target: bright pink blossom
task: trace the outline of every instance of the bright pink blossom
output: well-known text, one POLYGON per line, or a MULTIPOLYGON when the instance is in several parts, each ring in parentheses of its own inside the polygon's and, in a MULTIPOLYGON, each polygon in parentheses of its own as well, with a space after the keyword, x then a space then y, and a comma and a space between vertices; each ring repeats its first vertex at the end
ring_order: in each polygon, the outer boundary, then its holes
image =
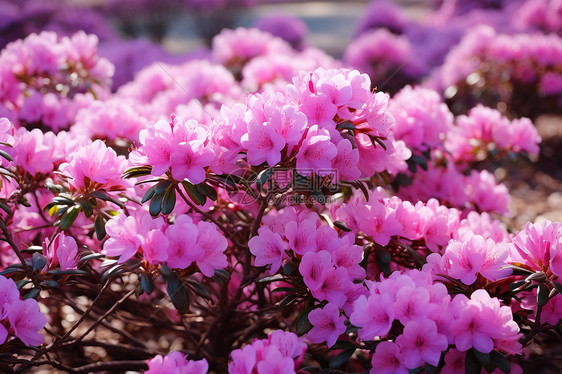
POLYGON ((308 318, 313 327, 307 334, 308 339, 315 343, 327 342, 328 347, 332 347, 336 342, 339 336, 346 331, 346 326, 344 322, 346 318, 340 315, 340 311, 338 307, 333 304, 329 303, 323 309, 319 308, 313 310, 309 313, 308 318))

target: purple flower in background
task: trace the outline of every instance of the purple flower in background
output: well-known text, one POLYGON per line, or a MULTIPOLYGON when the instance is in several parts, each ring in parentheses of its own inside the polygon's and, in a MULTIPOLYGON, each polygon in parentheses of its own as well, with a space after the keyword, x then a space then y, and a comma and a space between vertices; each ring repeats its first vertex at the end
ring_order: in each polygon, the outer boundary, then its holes
POLYGON ((306 24, 299 18, 287 15, 279 14, 277 15, 260 18, 254 22, 254 27, 281 38, 288 42, 292 47, 298 50, 304 49, 305 42, 305 38, 308 32, 306 24))

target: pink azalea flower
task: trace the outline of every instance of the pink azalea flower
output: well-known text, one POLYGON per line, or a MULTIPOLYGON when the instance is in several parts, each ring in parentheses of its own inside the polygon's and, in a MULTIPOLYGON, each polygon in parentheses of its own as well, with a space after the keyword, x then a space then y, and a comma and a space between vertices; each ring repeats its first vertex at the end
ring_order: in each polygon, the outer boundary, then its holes
POLYGON ((354 303, 354 310, 350 317, 350 322, 355 326, 360 327, 358 332, 359 336, 362 340, 372 340, 378 336, 384 336, 389 332, 395 317, 394 318, 393 298, 385 293, 383 294, 372 294, 368 297, 364 296, 360 296, 354 303))
POLYGON ((263 360, 257 363, 257 374, 288 374, 295 373, 294 367, 294 363, 293 359, 289 357, 284 357, 278 350, 272 349, 267 352, 267 353, 263 360))
POLYGON ((302 276, 305 283, 309 288, 311 290, 315 290, 321 287, 323 283, 326 272, 325 271, 328 267, 332 266, 330 253, 326 250, 322 250, 317 252, 307 252, 302 258, 299 267, 299 271, 302 276))
POLYGON ((202 256, 204 252, 202 248, 196 244, 197 239, 199 234, 197 225, 195 225, 190 217, 186 215, 182 215, 177 217, 173 225, 167 226, 165 233, 169 243, 167 250, 168 254, 168 258, 166 262, 170 268, 174 268, 185 269, 193 262, 197 260, 202 256))
POLYGON ((11 309, 10 305, 20 300, 20 296, 19 292, 15 283, 12 279, 8 279, 1 275, 0 276, 0 320, 6 318, 8 314, 11 309))
POLYGON ((313 296, 321 300, 326 300, 331 303, 335 304, 339 309, 347 300, 347 292, 352 289, 353 283, 349 278, 347 269, 343 268, 335 268, 329 267, 324 270, 322 286, 312 292, 313 296))
POLYGON ((362 175, 357 165, 359 158, 359 150, 352 148, 351 142, 347 139, 342 139, 337 144, 337 155, 332 161, 333 168, 338 171, 337 179, 352 181, 357 179, 362 175))
POLYGON ((33 299, 28 299, 22 301, 18 300, 10 305, 10 309, 8 313, 8 319, 15 334, 24 344, 38 346, 44 341, 44 336, 37 331, 41 329, 47 324, 47 319, 40 311, 38 303, 33 299))
POLYGON ((60 270, 76 269, 78 262, 78 247, 74 238, 70 236, 65 236, 63 232, 62 232, 56 236, 51 244, 48 239, 45 239, 44 246, 44 252, 48 260, 48 267, 53 268, 60 264, 60 270))
POLYGON ((226 238, 218 231, 216 225, 212 223, 202 221, 197 224, 198 231, 197 244, 203 251, 202 255, 196 260, 196 264, 204 275, 208 277, 213 276, 215 269, 224 269, 228 264, 226 256, 224 253, 228 245, 226 238))
POLYGON ((434 366, 438 366, 442 352, 446 350, 448 346, 447 338, 443 335, 438 333, 436 323, 429 319, 423 319, 418 321, 411 321, 407 323, 402 334, 396 338, 396 342, 400 347, 401 362, 409 369, 413 369, 420 366, 424 361, 434 366))
POLYGON ((427 307, 430 299, 429 291, 425 288, 417 287, 415 288, 400 288, 396 294, 395 301, 393 306, 395 318, 399 320, 404 325, 413 320, 419 321, 423 319, 427 316, 429 311, 427 307))
POLYGON ((255 120, 253 120, 248 123, 248 132, 242 136, 241 141, 242 146, 247 149, 247 156, 248 162, 252 165, 257 166, 267 161, 269 166, 275 166, 281 159, 281 152, 285 145, 285 139, 278 133, 276 128, 269 122, 261 123, 255 120))
POLYGON ((337 148, 331 141, 330 133, 326 129, 322 129, 317 125, 310 127, 297 155, 297 164, 296 162, 297 171, 302 175, 307 176, 314 172, 322 177, 332 173, 331 166, 331 160, 337 155, 337 148))
POLYGON ((409 372, 407 368, 401 363, 400 348, 396 343, 389 341, 382 341, 377 346, 371 360, 372 368, 370 372, 372 374, 408 374, 409 372))
POLYGON ((144 374, 169 374, 173 373, 188 374, 206 374, 208 371, 208 362, 204 359, 197 361, 191 360, 187 360, 186 356, 182 353, 177 351, 174 351, 163 357, 158 355, 147 361, 149 369, 144 374))
POLYGON ((285 252, 284 243, 280 235, 270 230, 268 227, 262 226, 259 231, 258 236, 251 238, 248 244, 251 253, 256 257, 254 263, 255 266, 264 266, 269 264, 271 265, 270 274, 275 274, 279 269, 284 259, 288 258, 288 256, 285 252))
POLYGON ((216 156, 213 151, 208 148, 199 140, 193 140, 189 142, 182 142, 175 147, 173 152, 170 156, 170 161, 173 178, 180 181, 187 179, 193 184, 198 184, 203 182, 206 178, 205 167, 208 167, 214 160, 216 156))
POLYGON ((346 331, 346 327, 344 323, 346 319, 345 317, 340 315, 339 308, 333 304, 329 303, 322 309, 320 308, 312 310, 309 314, 308 318, 313 327, 307 334, 308 339, 315 343, 327 342, 328 347, 332 347, 336 342, 339 336, 346 331))
POLYGON ((315 241, 316 223, 314 220, 305 220, 299 223, 292 221, 285 224, 285 235, 289 242, 291 249, 298 254, 303 255, 309 252, 314 252, 317 250, 315 241))

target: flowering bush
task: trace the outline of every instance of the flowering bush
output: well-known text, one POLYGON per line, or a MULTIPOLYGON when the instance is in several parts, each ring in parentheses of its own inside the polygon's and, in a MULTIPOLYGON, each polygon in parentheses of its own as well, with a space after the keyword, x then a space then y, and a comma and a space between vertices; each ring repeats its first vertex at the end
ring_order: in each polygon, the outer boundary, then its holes
MULTIPOLYGON (((355 70, 313 48, 294 49, 289 43, 259 30, 238 28, 216 35, 210 53, 176 64, 153 63, 111 93, 112 64, 97 55, 95 37, 81 32, 65 38, 46 31, 9 44, 0 54, 0 370, 20 373, 41 366, 73 373, 143 370, 147 373, 291 373, 337 369, 343 372, 399 373, 522 372, 528 348, 559 332, 562 315, 562 224, 546 220, 528 224, 520 231, 504 225, 511 199, 507 187, 497 181, 492 168, 504 159, 538 154, 541 138, 529 118, 507 119, 500 111, 480 104, 465 108, 466 114, 454 115, 437 91, 422 87, 397 85, 395 96, 371 89, 375 84, 366 72, 370 62, 359 56, 367 51, 358 42, 348 50, 345 61, 365 71, 355 70)), ((396 46, 397 66, 408 62, 408 40, 379 30, 365 33, 360 37, 381 39, 381 51, 396 46), (404 45, 387 44, 392 37, 402 40, 404 45)), ((389 67, 374 73, 383 83, 389 67)), ((470 68, 451 71, 461 77, 470 68)))

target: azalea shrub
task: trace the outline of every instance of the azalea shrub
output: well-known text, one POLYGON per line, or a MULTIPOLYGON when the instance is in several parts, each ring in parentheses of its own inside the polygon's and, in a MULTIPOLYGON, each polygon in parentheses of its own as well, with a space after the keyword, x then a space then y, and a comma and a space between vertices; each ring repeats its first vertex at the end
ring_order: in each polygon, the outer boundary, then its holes
MULTIPOLYGON (((543 220, 518 229, 506 225, 510 199, 508 188, 497 180, 493 171, 500 163, 537 157, 541 139, 530 118, 509 118, 497 109, 476 102, 460 114, 450 109, 440 91, 399 81, 392 96, 377 88, 394 66, 405 64, 406 38, 396 43, 396 60, 372 53, 386 63, 372 72, 361 61, 362 46, 350 47, 343 63, 315 48, 292 44, 256 28, 221 31, 206 54, 176 63, 155 62, 112 91, 113 64, 98 53, 98 37, 81 32, 65 37, 46 31, 9 43, 0 54, 0 370, 10 373, 32 372, 38 368, 74 373, 139 371, 147 373, 302 373, 306 372, 437 373, 522 373, 530 356, 559 333, 562 316, 562 223, 543 220)), ((389 32, 375 31, 364 36, 378 41, 391 37, 389 32)), ((406 70, 420 80, 427 70, 406 70)), ((453 69, 460 78, 466 71, 453 69)))

